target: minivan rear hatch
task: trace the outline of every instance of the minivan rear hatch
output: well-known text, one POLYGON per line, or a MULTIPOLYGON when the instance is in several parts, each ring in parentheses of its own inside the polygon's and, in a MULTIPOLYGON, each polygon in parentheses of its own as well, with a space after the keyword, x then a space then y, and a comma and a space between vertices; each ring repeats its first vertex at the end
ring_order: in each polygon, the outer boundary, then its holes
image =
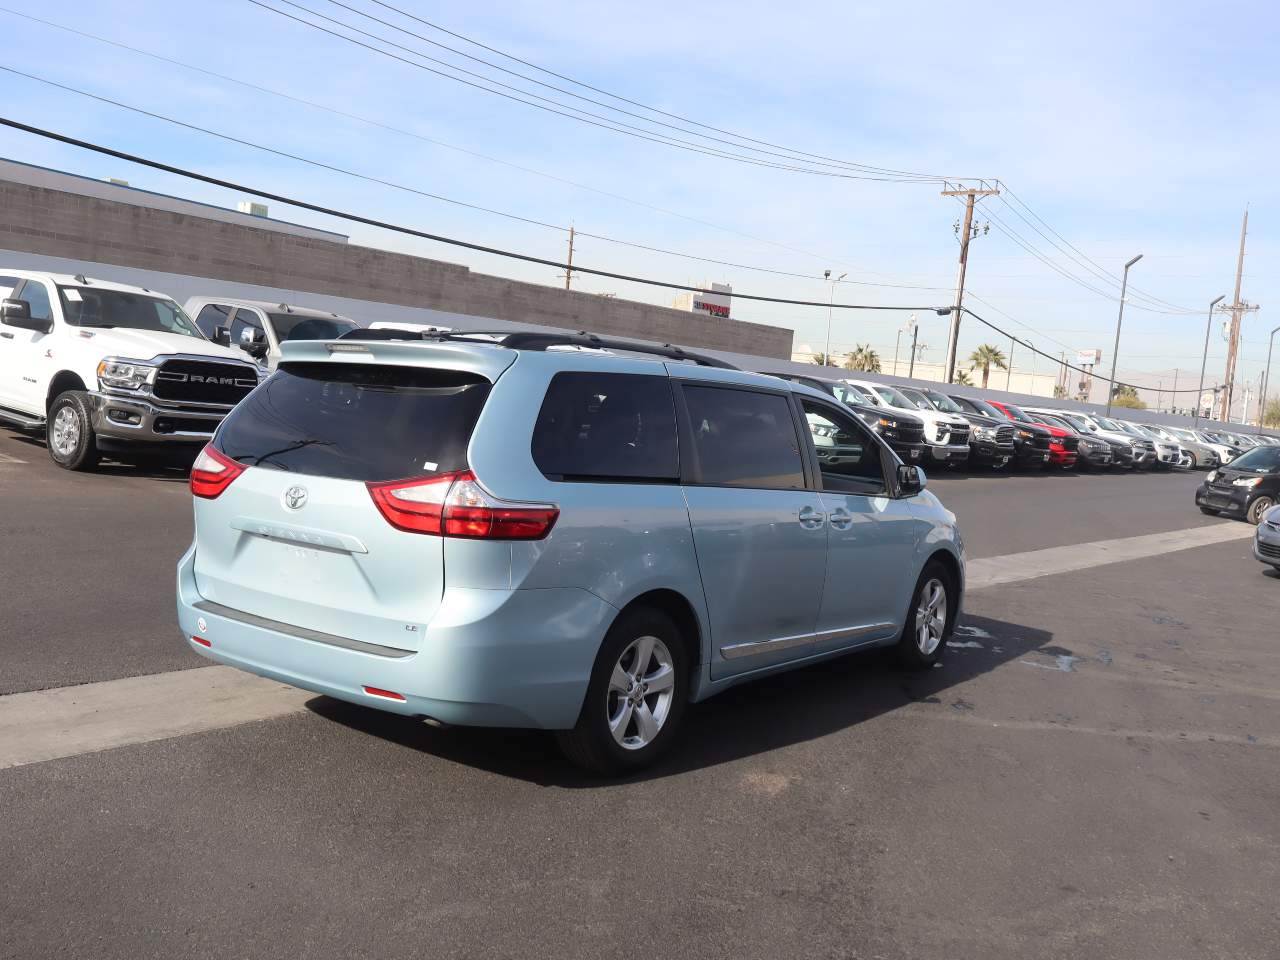
POLYGON ((219 455, 245 469, 214 498, 195 497, 195 579, 202 598, 231 610, 304 629, 401 650, 418 650, 428 623, 440 604, 444 585, 443 539, 395 528, 379 511, 367 484, 446 474, 466 469, 468 441, 495 379, 513 360, 512 352, 488 346, 373 343, 337 352, 338 343, 287 347, 278 371, 228 415, 211 445, 219 455))

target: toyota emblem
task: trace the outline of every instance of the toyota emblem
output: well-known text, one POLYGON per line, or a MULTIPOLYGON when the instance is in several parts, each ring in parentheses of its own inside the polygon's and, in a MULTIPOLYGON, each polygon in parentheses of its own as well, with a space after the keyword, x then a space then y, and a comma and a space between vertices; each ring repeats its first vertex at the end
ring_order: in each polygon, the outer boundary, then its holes
POLYGON ((291 510, 299 510, 307 503, 308 497, 308 492, 306 488, 300 485, 296 485, 289 488, 284 492, 283 499, 284 505, 291 510))

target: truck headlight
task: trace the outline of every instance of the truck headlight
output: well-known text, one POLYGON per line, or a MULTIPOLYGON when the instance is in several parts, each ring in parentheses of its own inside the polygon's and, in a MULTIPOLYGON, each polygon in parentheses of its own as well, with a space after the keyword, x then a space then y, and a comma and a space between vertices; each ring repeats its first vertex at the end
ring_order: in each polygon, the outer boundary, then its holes
POLYGON ((1211 483, 1217 478, 1218 474, 1218 470, 1211 470, 1206 476, 1206 483, 1211 483))
POLYGON ((898 425, 897 421, 891 419, 886 417, 880 417, 878 421, 878 426, 882 428, 892 429, 896 429, 898 425))
POLYGON ((1025 440, 1029 440, 1033 439, 1035 435, 1030 431, 1022 429, 1019 429, 1017 434, 1020 438, 1025 440))
POLYGON ((117 388, 135 390, 152 382, 156 367, 139 361, 109 357, 101 361, 97 368, 97 374, 100 385, 117 388))

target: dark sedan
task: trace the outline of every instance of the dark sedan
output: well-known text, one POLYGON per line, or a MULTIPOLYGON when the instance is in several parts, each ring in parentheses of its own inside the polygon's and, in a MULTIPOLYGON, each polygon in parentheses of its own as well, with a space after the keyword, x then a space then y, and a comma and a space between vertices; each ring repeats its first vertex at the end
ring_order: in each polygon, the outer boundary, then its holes
POLYGON ((1229 465, 1210 471, 1196 493, 1195 500, 1201 511, 1207 514, 1223 513, 1244 518, 1251 523, 1258 524, 1263 515, 1280 500, 1280 447, 1265 446, 1255 448, 1243 454, 1229 465))

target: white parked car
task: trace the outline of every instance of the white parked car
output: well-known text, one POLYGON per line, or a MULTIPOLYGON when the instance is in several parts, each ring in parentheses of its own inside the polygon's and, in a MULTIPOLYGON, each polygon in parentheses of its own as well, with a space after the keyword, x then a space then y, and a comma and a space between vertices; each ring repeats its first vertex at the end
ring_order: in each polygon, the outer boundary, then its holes
POLYGON ((337 339, 360 326, 355 321, 335 313, 283 303, 208 296, 198 296, 187 299, 185 310, 208 339, 239 350, 269 370, 275 370, 280 354, 280 343, 295 340, 326 340, 337 339))
POLYGON ((874 405, 901 414, 908 414, 923 421, 925 428, 924 438, 932 458, 935 462, 961 462, 967 460, 970 452, 969 439, 971 424, 961 415, 947 413, 933 409, 922 409, 893 387, 882 383, 847 378, 842 381, 850 384, 871 400, 874 405))
POLYGON ((0 421, 27 431, 44 430, 52 459, 65 469, 91 470, 102 453, 169 449, 190 445, 193 450, 209 440, 225 415, 259 383, 258 369, 244 354, 208 341, 173 299, 153 290, 74 276, 0 268, 0 293, 5 294, 0 311, 0 421))

